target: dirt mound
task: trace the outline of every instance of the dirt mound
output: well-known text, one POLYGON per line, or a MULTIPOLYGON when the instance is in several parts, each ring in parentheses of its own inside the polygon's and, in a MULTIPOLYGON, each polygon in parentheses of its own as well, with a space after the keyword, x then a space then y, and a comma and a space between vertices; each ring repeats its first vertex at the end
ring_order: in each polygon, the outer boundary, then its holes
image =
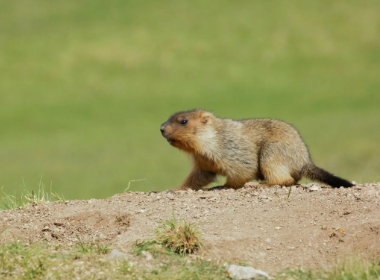
POLYGON ((290 189, 277 186, 270 188, 243 188, 239 190, 197 191, 189 191, 150 193, 130 192, 116 195, 105 200, 71 201, 64 203, 48 203, 37 205, 31 205, 25 208, 1 212, 0 229, 2 242, 21 239, 25 242, 54 242, 70 247, 79 240, 100 241, 108 243, 110 247, 128 250, 133 242, 151 237, 158 223, 174 216, 198 224, 206 250, 202 253, 208 257, 233 262, 244 262, 269 272, 274 272, 285 268, 327 266, 336 260, 353 254, 371 258, 380 256, 380 183, 360 185, 346 189, 334 189, 314 184, 295 186, 290 189))
POLYGON ((106 211, 90 208, 96 208, 97 199, 88 201, 71 201, 64 204, 56 203, 49 203, 38 205, 31 205, 23 210, 14 210, 7 212, 3 221, 4 235, 5 239, 9 238, 21 240, 29 242, 48 241, 56 241, 60 243, 71 245, 79 239, 88 242, 95 242, 100 240, 111 241, 119 234, 126 231, 130 224, 130 214, 119 211, 106 211), (92 205, 96 207, 89 206, 88 204, 92 205))

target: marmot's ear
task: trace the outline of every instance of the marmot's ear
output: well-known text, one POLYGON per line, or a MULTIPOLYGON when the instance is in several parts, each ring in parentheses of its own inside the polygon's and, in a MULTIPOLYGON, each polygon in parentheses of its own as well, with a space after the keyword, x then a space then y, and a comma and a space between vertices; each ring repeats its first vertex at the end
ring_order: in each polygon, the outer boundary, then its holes
POLYGON ((202 123, 206 124, 210 119, 213 115, 212 114, 208 112, 204 112, 202 115, 202 123))

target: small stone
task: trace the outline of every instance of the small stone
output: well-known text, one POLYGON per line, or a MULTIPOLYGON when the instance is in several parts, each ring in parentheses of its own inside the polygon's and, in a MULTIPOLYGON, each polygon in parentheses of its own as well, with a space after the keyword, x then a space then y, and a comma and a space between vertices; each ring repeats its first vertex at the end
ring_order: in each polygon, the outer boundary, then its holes
POLYGON ((124 260, 128 259, 128 255, 119 251, 120 250, 114 249, 113 249, 108 257, 108 259, 126 259, 124 260))
POLYGON ((283 227, 278 226, 274 228, 277 230, 279 230, 283 227))
POLYGON ((269 276, 266 272, 256 269, 252 267, 248 267, 233 265, 229 265, 227 268, 228 273, 231 278, 238 279, 254 280, 259 279, 267 279, 270 277, 269 276))
POLYGON ((167 196, 168 199, 173 200, 175 199, 174 195, 172 193, 168 193, 167 196))
POLYGON ((211 199, 215 198, 219 196, 217 193, 213 192, 206 192, 202 193, 199 197, 201 199, 211 199))
POLYGON ((153 257, 151 253, 147 251, 143 251, 141 252, 144 257, 145 257, 147 261, 153 260, 153 257))
POLYGON ((377 196, 377 192, 373 189, 368 189, 365 193, 365 195, 370 196, 375 196, 376 197, 377 196))
POLYGON ((310 187, 309 190, 311 192, 315 191, 319 191, 320 189, 318 186, 314 185, 310 187))

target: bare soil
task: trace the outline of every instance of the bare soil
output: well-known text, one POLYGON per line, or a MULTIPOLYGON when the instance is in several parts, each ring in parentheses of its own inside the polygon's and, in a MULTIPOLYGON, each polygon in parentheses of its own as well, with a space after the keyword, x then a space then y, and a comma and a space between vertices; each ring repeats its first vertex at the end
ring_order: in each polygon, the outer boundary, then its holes
POLYGON ((127 252, 136 240, 151 239, 157 226, 162 222, 173 217, 197 224, 202 236, 204 249, 199 253, 202 257, 234 263, 245 263, 271 273, 288 268, 300 267, 305 269, 318 266, 327 267, 339 259, 354 255, 372 259, 380 257, 380 183, 358 185, 347 189, 337 189, 315 184, 292 186, 290 193, 288 188, 277 186, 268 188, 258 187, 248 187, 236 190, 162 192, 158 193, 126 192, 103 200, 69 201, 30 205, 24 208, 0 212, 0 224, 1 242, 20 240, 27 243, 40 242, 58 243, 64 246, 73 246, 80 238, 84 241, 101 241, 116 249, 127 252))

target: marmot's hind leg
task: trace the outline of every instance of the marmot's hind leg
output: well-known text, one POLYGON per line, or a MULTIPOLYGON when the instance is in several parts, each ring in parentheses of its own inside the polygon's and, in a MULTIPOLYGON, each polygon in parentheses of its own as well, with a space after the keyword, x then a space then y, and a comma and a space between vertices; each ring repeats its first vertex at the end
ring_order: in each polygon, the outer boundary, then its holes
POLYGON ((265 181, 264 185, 271 186, 277 185, 282 186, 291 186, 295 185, 298 181, 298 179, 296 179, 290 175, 289 171, 287 166, 282 165, 278 164, 276 164, 268 168, 263 168, 262 171, 263 174, 266 182, 265 181))
POLYGON ((272 182, 268 181, 264 183, 260 183, 259 186, 266 187, 277 186, 275 185, 282 186, 292 186, 296 184, 296 181, 282 181, 272 182))
POLYGON ((286 186, 290 186, 295 185, 298 181, 298 180, 292 177, 289 172, 287 166, 277 165, 276 166, 269 169, 269 168, 262 170, 264 177, 266 182, 261 185, 271 186, 275 185, 286 186))
POLYGON ((261 152, 260 157, 260 170, 265 180, 265 184, 269 186, 277 185, 284 186, 291 186, 297 183, 300 178, 299 174, 295 173, 296 170, 301 170, 302 167, 298 161, 294 161, 294 156, 289 149, 284 143, 275 142, 264 146, 261 152))

